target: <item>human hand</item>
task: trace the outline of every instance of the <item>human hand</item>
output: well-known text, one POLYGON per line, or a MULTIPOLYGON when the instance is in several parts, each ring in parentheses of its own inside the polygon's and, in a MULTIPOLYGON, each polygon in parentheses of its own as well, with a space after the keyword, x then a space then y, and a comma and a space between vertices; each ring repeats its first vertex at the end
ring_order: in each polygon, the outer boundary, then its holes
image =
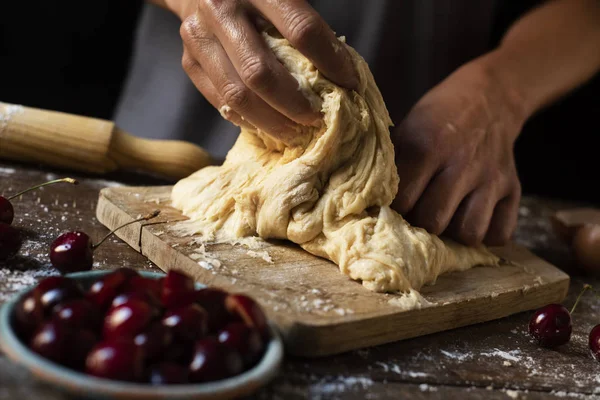
POLYGON ((516 226, 521 189, 514 161, 513 144, 521 129, 525 119, 514 95, 496 81, 491 73, 475 61, 462 67, 425 95, 414 107, 402 123, 392 133, 396 154, 396 163, 400 178, 399 191, 392 206, 414 225, 422 227, 434 234, 445 234, 468 245, 476 245, 483 242, 489 245, 500 245, 508 241, 516 226))
POLYGON ((337 84, 354 89, 359 83, 348 51, 339 42, 334 33, 310 5, 305 0, 165 0, 166 5, 183 19, 180 31, 184 45, 182 64, 184 69, 198 89, 214 107, 221 111, 226 118, 238 125, 243 125, 246 121, 265 132, 286 142, 290 142, 295 132, 295 124, 311 125, 316 123, 320 117, 318 110, 313 110, 308 101, 298 89, 299 84, 276 58, 261 36, 257 26, 267 20, 326 76, 337 84))

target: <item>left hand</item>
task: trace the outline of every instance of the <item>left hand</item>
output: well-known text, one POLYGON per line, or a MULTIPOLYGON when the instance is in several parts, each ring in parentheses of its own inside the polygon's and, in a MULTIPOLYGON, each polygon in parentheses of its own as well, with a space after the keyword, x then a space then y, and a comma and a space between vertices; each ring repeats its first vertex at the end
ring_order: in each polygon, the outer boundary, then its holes
POLYGON ((501 245, 508 241, 516 226, 521 189, 514 161, 513 146, 525 120, 511 92, 497 81, 489 70, 473 61, 459 69, 430 91, 416 104, 402 123, 392 133, 396 154, 396 163, 400 178, 399 190, 392 207, 406 217, 408 221, 438 235, 443 233, 467 245, 476 245, 482 242, 491 245, 501 245))

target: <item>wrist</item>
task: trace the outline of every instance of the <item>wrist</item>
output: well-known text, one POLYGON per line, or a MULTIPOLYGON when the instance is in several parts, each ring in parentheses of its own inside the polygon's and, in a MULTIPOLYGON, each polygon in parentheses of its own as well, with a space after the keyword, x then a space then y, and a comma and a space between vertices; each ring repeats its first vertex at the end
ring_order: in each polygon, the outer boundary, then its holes
POLYGON ((493 94, 503 107, 508 114, 510 119, 517 125, 522 126, 528 118, 532 116, 537 110, 535 106, 534 94, 527 90, 527 86, 522 83, 518 78, 518 73, 511 68, 511 62, 506 62, 502 53, 498 49, 487 53, 467 64, 476 71, 482 78, 486 82, 487 92, 493 94))

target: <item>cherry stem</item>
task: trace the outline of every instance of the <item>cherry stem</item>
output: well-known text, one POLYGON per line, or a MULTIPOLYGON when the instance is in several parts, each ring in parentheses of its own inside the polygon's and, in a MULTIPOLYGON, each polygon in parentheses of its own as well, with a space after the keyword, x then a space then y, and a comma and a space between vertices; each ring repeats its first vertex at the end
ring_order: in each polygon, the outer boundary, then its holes
POLYGON ((588 284, 584 284, 583 287, 583 288, 579 294, 570 312, 570 314, 574 314, 573 313, 580 300, 582 296, 588 289, 592 289, 593 292, 592 286, 588 284))
POLYGON ((58 179, 50 181, 31 187, 16 194, 10 197, 8 197, 8 200, 11 200, 20 196, 26 193, 37 189, 46 186, 58 183, 62 183, 62 182, 76 185, 80 182, 72 178, 60 178, 62 179, 58 179))
POLYGON ((116 228, 110 232, 103 238, 97 243, 92 245, 92 250, 96 249, 99 246, 107 239, 113 234, 117 231, 125 227, 138 222, 146 221, 152 219, 156 217, 160 214, 160 210, 156 210, 144 216, 134 220, 126 223, 116 228))

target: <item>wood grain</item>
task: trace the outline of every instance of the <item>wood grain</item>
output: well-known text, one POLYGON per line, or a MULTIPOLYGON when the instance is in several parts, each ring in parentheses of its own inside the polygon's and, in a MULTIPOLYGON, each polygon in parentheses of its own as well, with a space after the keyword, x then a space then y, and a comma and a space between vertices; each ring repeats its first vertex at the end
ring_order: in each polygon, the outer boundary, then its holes
POLYGON ((221 262, 220 266, 200 265, 195 252, 198 246, 191 237, 183 238, 173 235, 169 229, 184 219, 178 211, 168 206, 170 187, 125 187, 121 188, 108 188, 101 191, 97 209, 97 219, 111 229, 159 207, 163 212, 156 222, 142 226, 135 224, 119 231, 118 235, 135 249, 141 252, 165 271, 174 268, 188 272, 198 281, 230 290, 248 293, 259 301, 281 330, 290 353, 309 357, 326 355, 418 336, 499 318, 521 311, 532 309, 551 302, 560 302, 566 295, 569 282, 568 276, 523 248, 514 245, 494 250, 497 254, 512 263, 496 267, 480 267, 464 272, 441 276, 436 285, 423 288, 422 294, 435 305, 418 310, 404 311, 394 304, 401 297, 391 294, 372 293, 340 273, 335 265, 326 260, 310 255, 295 245, 279 241, 266 243, 263 249, 273 260, 273 264, 250 255, 245 247, 226 244, 206 245, 206 251, 221 262))
POLYGON ((104 173, 120 169, 148 172, 173 179, 180 179, 211 163, 211 157, 205 150, 191 143, 181 141, 153 140, 138 138, 116 127, 113 122, 99 119, 8 104, 0 102, 0 157, 14 160, 41 163, 53 166, 94 173, 104 173))

